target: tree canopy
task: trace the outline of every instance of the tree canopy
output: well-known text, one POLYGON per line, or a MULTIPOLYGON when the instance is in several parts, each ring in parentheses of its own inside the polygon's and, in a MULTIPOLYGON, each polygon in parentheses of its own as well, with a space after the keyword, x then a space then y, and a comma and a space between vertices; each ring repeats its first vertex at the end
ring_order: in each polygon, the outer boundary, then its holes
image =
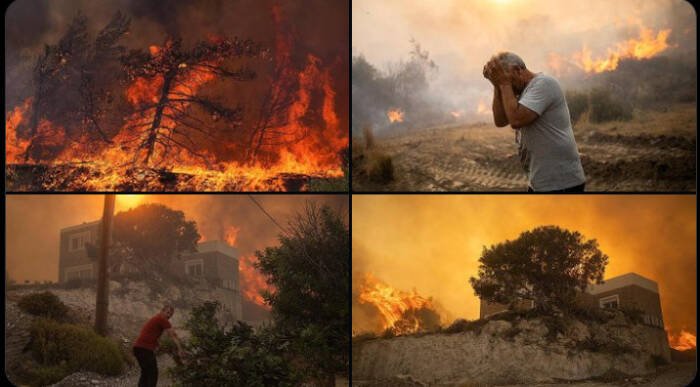
POLYGON ((146 272, 157 272, 165 274, 162 269, 167 267, 171 260, 186 252, 194 252, 197 248, 197 242, 200 238, 195 221, 187 220, 183 212, 174 210, 160 204, 144 204, 135 208, 116 214, 114 218, 113 241, 114 253, 110 255, 110 266, 114 267, 122 264, 130 264, 146 272))
POLYGON ((272 289, 264 294, 265 301, 271 306, 272 315, 277 329, 284 335, 291 338, 291 352, 305 370, 305 375, 332 380, 335 374, 347 374, 350 322, 348 299, 350 293, 349 242, 349 231, 340 214, 325 206, 321 208, 309 205, 289 226, 287 235, 281 235, 279 246, 269 247, 256 253, 259 261, 257 266, 267 277, 272 289))
POLYGON ((586 240, 579 232, 566 230, 556 226, 542 226, 523 232, 516 240, 507 240, 484 249, 479 259, 480 264, 477 277, 471 277, 470 282, 477 296, 487 301, 506 304, 512 307, 520 300, 531 300, 538 310, 566 310, 571 306, 577 292, 584 291, 591 282, 601 283, 608 261, 608 256, 601 252, 595 239, 586 240))

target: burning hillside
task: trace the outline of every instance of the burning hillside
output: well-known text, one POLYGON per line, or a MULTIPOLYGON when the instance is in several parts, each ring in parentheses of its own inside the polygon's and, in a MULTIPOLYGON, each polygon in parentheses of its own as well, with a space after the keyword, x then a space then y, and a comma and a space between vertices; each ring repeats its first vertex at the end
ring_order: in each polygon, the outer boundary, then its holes
POLYGON ((376 278, 368 272, 362 279, 358 289, 354 291, 353 303, 368 306, 370 310, 374 312, 374 321, 370 324, 374 325, 375 332, 381 332, 390 331, 394 334, 399 335, 433 330, 440 326, 440 316, 431 298, 426 298, 418 294, 415 289, 411 292, 407 292, 396 289, 376 278))
POLYGON ((336 178, 342 176, 343 152, 348 147, 347 118, 342 108, 344 96, 337 91, 344 73, 343 56, 314 52, 297 41, 300 37, 289 10, 274 4, 267 11, 273 43, 209 33, 205 39, 188 44, 176 36, 167 36, 162 45, 148 44, 147 49, 122 46, 132 28, 130 18, 119 13, 91 41, 87 16, 77 15, 57 43, 49 46, 35 61, 32 81, 33 91, 18 106, 10 106, 6 119, 7 181, 10 190, 194 191, 302 190, 311 178, 336 178))

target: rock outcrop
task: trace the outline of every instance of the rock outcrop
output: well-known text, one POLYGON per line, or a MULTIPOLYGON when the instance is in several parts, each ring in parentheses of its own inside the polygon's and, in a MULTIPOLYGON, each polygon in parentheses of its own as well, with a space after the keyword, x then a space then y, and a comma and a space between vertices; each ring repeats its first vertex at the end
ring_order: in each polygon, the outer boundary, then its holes
POLYGON ((518 384, 573 381, 613 375, 644 375, 654 372, 656 364, 669 360, 669 350, 663 329, 632 322, 623 312, 614 311, 606 322, 585 322, 575 319, 562 319, 561 329, 553 329, 541 318, 505 320, 493 320, 480 327, 457 333, 437 333, 353 342, 352 366, 353 384, 362 385, 362 381, 410 381, 416 385, 518 384))

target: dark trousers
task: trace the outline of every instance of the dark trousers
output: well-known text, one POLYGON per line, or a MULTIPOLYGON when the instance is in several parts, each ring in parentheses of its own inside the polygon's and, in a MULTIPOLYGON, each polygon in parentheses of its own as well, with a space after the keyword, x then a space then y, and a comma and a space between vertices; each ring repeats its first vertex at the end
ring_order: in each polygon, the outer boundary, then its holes
POLYGON ((139 380, 138 387, 157 387, 158 371, 157 364, 155 355, 153 351, 144 348, 134 347, 133 349, 133 353, 137 360, 141 369, 141 374, 139 380))
MULTIPOLYGON (((582 184, 572 187, 566 188, 566 189, 550 191, 538 191, 538 193, 580 193, 584 192, 585 184, 586 183, 582 183, 582 184)), ((528 187, 528 192, 536 192, 530 187, 528 187)))

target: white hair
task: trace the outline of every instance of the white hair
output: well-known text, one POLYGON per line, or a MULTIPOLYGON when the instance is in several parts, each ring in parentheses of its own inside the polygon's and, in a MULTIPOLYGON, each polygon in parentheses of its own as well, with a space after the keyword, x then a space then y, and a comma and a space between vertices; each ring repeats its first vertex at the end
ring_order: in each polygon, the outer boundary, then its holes
POLYGON ((515 67, 526 68, 525 64, 521 57, 511 52, 503 52, 498 54, 498 59, 502 66, 511 67, 515 67))

